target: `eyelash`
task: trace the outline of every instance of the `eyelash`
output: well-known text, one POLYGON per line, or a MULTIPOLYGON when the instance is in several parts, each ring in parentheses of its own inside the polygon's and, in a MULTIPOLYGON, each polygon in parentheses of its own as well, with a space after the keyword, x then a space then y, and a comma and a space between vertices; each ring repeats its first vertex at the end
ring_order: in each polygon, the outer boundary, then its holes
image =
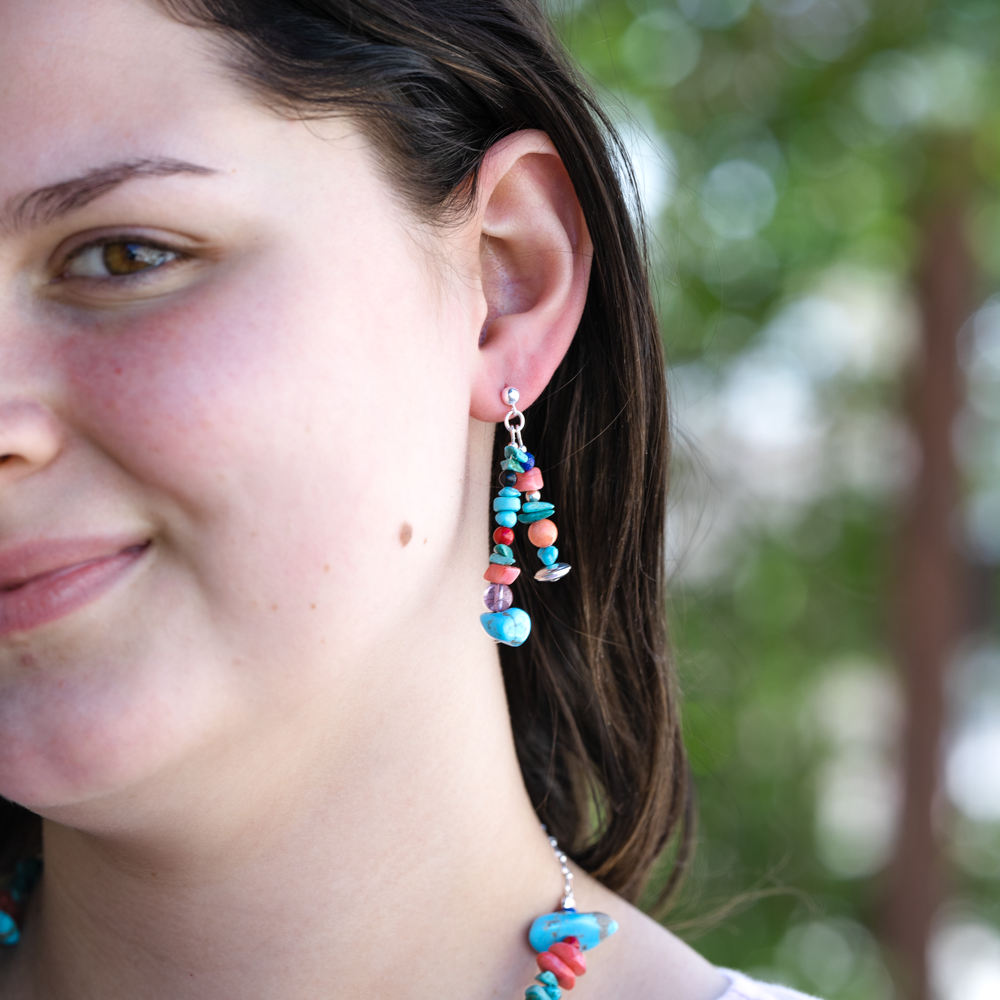
POLYGON ((138 237, 134 234, 123 233, 109 236, 93 241, 73 250, 64 260, 54 281, 58 282, 76 279, 92 282, 112 282, 116 284, 129 283, 145 279, 151 274, 162 271, 189 258, 184 252, 144 237, 138 237), (150 250, 172 255, 170 259, 161 263, 142 268, 130 274, 110 274, 103 276, 68 274, 69 268, 86 253, 116 245, 127 244, 150 250))

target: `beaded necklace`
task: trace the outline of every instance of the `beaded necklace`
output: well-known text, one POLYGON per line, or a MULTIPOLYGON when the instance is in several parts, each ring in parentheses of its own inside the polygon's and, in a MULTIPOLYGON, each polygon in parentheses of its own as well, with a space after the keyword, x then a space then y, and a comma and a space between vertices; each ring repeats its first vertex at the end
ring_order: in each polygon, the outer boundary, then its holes
POLYGON ((525 1000, 560 1000, 563 990, 574 989, 576 977, 586 973, 586 962, 583 952, 591 950, 618 930, 617 922, 605 914, 596 912, 580 913, 576 911, 573 890, 573 874, 567 866, 567 857, 560 849, 556 839, 549 835, 548 842, 560 866, 564 879, 564 893, 559 911, 540 916, 533 923, 529 931, 529 942, 537 954, 536 960, 540 970, 535 983, 525 989, 525 1000))
MULTIPOLYGON (((548 836, 548 842, 560 866, 564 881, 563 897, 558 911, 542 915, 533 922, 529 931, 529 942, 537 954, 536 960, 540 971, 535 982, 525 989, 525 1000, 560 1000, 563 990, 573 990, 577 977, 586 973, 586 961, 583 953, 594 948, 618 929, 618 923, 603 913, 580 913, 576 911, 573 890, 573 874, 568 867, 566 855, 561 851, 555 837, 548 836)), ((33 858, 20 862, 6 888, 0 891, 0 945, 13 946, 20 940, 24 904, 41 875, 42 859, 33 858)))

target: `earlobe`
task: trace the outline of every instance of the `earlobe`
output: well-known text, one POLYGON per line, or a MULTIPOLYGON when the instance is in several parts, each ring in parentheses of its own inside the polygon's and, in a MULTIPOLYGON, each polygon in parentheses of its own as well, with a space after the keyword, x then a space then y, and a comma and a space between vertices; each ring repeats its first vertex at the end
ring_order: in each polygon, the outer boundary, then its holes
POLYGON ((585 305, 593 249, 580 203, 567 172, 548 136, 536 131, 523 131, 501 140, 486 155, 480 177, 477 218, 481 234, 479 264, 487 317, 480 332, 473 385, 471 416, 489 423, 504 418, 498 391, 505 385, 518 385, 524 407, 531 404, 542 392, 570 346, 585 305))

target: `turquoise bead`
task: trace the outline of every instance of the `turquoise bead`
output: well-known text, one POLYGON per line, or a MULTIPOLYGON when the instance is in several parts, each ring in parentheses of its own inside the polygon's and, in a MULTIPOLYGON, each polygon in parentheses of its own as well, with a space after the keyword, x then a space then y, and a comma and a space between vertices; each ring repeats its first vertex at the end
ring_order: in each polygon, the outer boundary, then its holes
POLYGON ((525 996, 526 1000, 550 1000, 550 999, 546 991, 541 987, 533 984, 525 989, 525 996))
POLYGON ((512 445, 507 445, 504 449, 504 454, 506 459, 515 461, 521 465, 528 461, 529 453, 512 445))
POLYGON ((523 512, 516 515, 519 521, 526 524, 545 519, 552 515, 554 508, 529 512, 523 512))
POLYGON ((554 546, 548 546, 537 550, 538 557, 545 566, 549 566, 553 564, 558 557, 558 548, 554 546))
POLYGON ((586 951, 594 948, 617 931, 618 923, 604 913, 578 913, 574 911, 561 911, 543 915, 535 920, 529 932, 529 942, 536 952, 542 953, 548 950, 551 945, 572 935, 579 939, 581 950, 586 951))
POLYGON ((13 918, 5 912, 0 911, 0 945, 12 946, 18 943, 20 935, 17 925, 13 918))
POLYGON ((512 646, 519 646, 527 639, 531 629, 531 620, 529 615, 521 609, 512 607, 503 612, 485 613, 480 616, 481 623, 488 635, 499 642, 512 646))
POLYGON ((495 514, 495 522, 502 527, 513 528, 517 523, 517 519, 518 515, 512 511, 500 511, 495 514))
POLYGON ((513 511, 517 511, 521 509, 521 500, 517 497, 499 496, 493 500, 493 510, 497 512, 505 510, 513 511))
POLYGON ((560 1000, 563 990, 559 987, 557 979, 554 974, 548 971, 544 971, 535 977, 537 981, 542 984, 549 1000, 560 1000))
POLYGON ((495 544, 493 550, 493 552, 498 555, 508 557, 513 557, 513 552, 511 547, 503 544, 495 544))
POLYGON ((499 490, 498 495, 502 497, 520 497, 521 491, 511 487, 504 487, 499 490))
POLYGON ((504 556, 492 553, 489 558, 490 563, 507 566, 513 565, 515 561, 513 557, 504 556))
POLYGON ((507 459, 501 462, 501 469, 506 470, 513 471, 517 473, 523 473, 525 470, 523 466, 513 459, 507 459))
POLYGON ((522 506, 525 513, 532 513, 544 510, 547 514, 554 513, 555 508, 553 504, 541 501, 529 501, 522 506))

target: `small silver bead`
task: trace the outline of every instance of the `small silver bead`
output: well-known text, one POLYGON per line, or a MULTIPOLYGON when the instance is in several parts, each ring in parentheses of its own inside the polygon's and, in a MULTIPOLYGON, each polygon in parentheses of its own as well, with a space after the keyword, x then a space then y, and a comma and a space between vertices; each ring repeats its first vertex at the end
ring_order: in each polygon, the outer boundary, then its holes
POLYGON ((541 493, 537 491, 533 491, 535 492, 528 493, 526 499, 530 502, 536 502, 540 500, 541 493))
POLYGON ((501 396, 502 400, 505 405, 512 406, 516 404, 520 398, 518 390, 512 387, 507 387, 502 391, 501 396))

